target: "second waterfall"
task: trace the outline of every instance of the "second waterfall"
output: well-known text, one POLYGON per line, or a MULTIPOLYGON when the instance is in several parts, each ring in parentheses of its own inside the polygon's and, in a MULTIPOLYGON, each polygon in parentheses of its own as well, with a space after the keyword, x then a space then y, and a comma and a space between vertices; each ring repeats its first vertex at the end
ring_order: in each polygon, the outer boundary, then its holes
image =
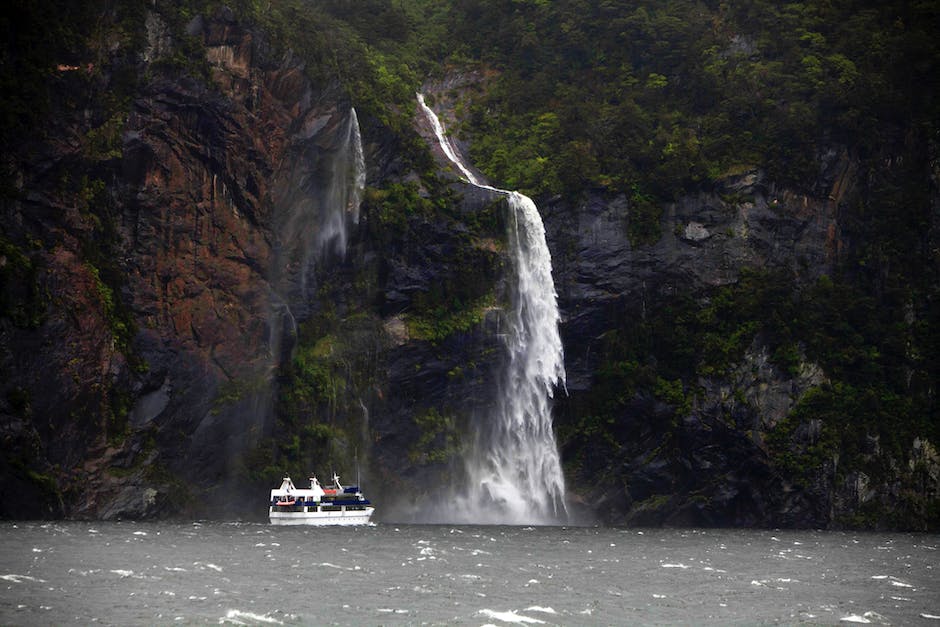
POLYGON ((535 202, 519 192, 498 189, 480 182, 448 139, 437 116, 426 104, 422 95, 418 93, 418 102, 444 153, 472 185, 505 195, 509 207, 508 240, 512 275, 509 279, 511 293, 504 340, 507 354, 491 419, 482 425, 465 457, 467 482, 454 493, 454 505, 438 516, 448 522, 500 524, 549 524, 565 522, 567 516, 564 480, 552 426, 551 403, 555 387, 564 385, 565 377, 562 345, 558 329, 559 317, 550 256, 543 224, 535 202))

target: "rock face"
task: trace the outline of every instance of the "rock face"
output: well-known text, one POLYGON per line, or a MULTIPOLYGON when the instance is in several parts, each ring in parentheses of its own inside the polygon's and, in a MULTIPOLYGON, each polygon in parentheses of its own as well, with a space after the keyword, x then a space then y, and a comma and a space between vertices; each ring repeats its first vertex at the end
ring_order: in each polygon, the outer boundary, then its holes
MULTIPOLYGON (((561 204, 550 206, 546 211, 560 300, 566 316, 565 329, 576 337, 590 339, 591 330, 604 330, 606 321, 625 302, 644 303, 660 295, 697 294, 704 288, 736 283, 743 268, 784 269, 799 273, 808 281, 831 272, 837 257, 835 207, 830 203, 786 193, 772 193, 755 183, 760 173, 752 173, 741 181, 728 182, 729 187, 748 197, 743 203, 725 202, 716 193, 686 197, 666 208, 662 221, 662 237, 653 246, 633 247, 628 237, 630 204, 623 195, 612 199, 590 198, 577 208, 561 204)), ((566 341, 570 389, 581 389, 597 365, 591 361, 591 342, 566 341)))
MULTIPOLYGON (((781 459, 805 454, 822 440, 820 420, 799 423, 786 439, 778 428, 808 394, 831 384, 824 370, 801 355, 785 370, 770 355, 766 337, 751 331, 748 348, 734 365, 691 382, 649 381, 642 392, 604 390, 604 381, 642 381, 643 361, 613 364, 629 372, 610 374, 609 337, 640 326, 681 327, 681 320, 654 320, 676 312, 663 303, 695 302, 707 304, 719 288, 739 284, 745 271, 792 278, 807 286, 834 272, 847 244, 839 220, 839 203, 854 190, 855 165, 844 156, 830 158, 815 187, 825 191, 824 198, 802 195, 768 184, 758 169, 729 177, 712 193, 687 196, 664 208, 659 241, 636 247, 630 241, 631 202, 625 197, 590 197, 575 208, 561 201, 548 207, 546 218, 555 265, 563 322, 569 396, 559 404, 556 422, 579 501, 591 504, 600 522, 645 525, 832 527, 845 524, 930 526, 931 514, 906 502, 937 503, 940 485, 925 477, 938 470, 920 454, 919 441, 889 463, 921 467, 921 471, 901 470, 875 488, 864 471, 839 469, 838 453, 796 473, 781 459), (890 524, 878 513, 865 520, 859 511, 887 511, 903 502, 905 513, 890 524), (593 396, 617 399, 615 408, 599 407, 593 396)), ((645 346, 635 352, 653 360, 663 347, 645 346)), ((874 461, 880 453, 875 441, 859 458, 874 461)))
MULTIPOLYGON (((611 199, 591 198, 575 210, 562 205, 549 208, 547 218, 554 250, 560 302, 566 319, 563 325, 570 397, 558 420, 576 420, 580 398, 591 397, 602 358, 602 335, 618 326, 618 317, 654 315, 654 303, 677 294, 699 295, 712 288, 737 282, 742 268, 796 270, 812 279, 831 271, 837 252, 829 238, 837 229, 834 205, 767 189, 757 171, 726 180, 726 191, 735 193, 735 201, 724 201, 718 193, 687 197, 666 208, 662 220, 662 238, 652 246, 634 247, 628 238, 629 202, 624 196, 611 199)), ((700 380, 702 395, 684 411, 654 398, 636 397, 625 405, 613 430, 619 446, 614 459, 596 461, 613 453, 602 447, 585 454, 583 485, 590 485, 583 496, 604 522, 648 525, 820 525, 826 518, 799 494, 792 495, 771 464, 759 433, 784 417, 802 393, 820 381, 820 373, 812 367, 795 379, 782 375, 768 362, 766 348, 755 342, 729 380, 700 380)))

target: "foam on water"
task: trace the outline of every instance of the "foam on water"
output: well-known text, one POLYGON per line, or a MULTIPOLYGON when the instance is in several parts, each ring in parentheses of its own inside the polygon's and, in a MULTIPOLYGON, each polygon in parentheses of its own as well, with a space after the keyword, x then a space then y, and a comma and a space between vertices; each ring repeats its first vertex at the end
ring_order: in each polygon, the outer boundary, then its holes
POLYGON ((861 615, 854 614, 840 618, 840 622, 845 622, 861 624, 872 624, 874 621, 883 622, 885 618, 876 612, 868 611, 861 615))
POLYGON ((196 561, 198 562, 193 562, 193 566, 203 570, 208 569, 218 572, 222 572, 223 568, 215 564, 211 563, 205 563, 196 561))
POLYGON ((478 613, 484 616, 507 623, 528 624, 545 624, 545 621, 523 615, 511 610, 507 611, 497 611, 489 609, 481 609, 478 613))
POLYGON ((0 579, 17 583, 21 583, 29 581, 32 582, 44 583, 45 580, 26 575, 10 574, 0 576, 0 579))
POLYGON ((283 622, 266 614, 258 614, 253 612, 234 609, 227 610, 225 617, 218 622, 227 622, 244 625, 250 624, 243 621, 242 619, 249 621, 271 624, 284 624, 283 622))

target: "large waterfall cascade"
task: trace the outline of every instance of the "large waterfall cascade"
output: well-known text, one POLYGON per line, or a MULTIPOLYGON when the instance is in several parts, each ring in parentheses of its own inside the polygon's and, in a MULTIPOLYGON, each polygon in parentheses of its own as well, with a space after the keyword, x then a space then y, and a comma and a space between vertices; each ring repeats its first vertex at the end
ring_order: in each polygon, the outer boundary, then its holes
POLYGON ((500 379, 500 386, 488 429, 477 434, 477 440, 465 458, 468 483, 455 497, 455 508, 439 515, 449 522, 505 524, 549 524, 564 522, 566 515, 564 479, 552 426, 551 401, 555 387, 565 383, 563 349, 558 329, 559 317, 550 256, 543 223, 535 203, 523 194, 486 185, 476 177, 447 136, 439 119, 426 103, 422 94, 417 94, 418 102, 446 156, 472 185, 505 195, 511 212, 508 229, 511 266, 511 309, 507 316, 508 328, 504 337, 508 361, 500 379))

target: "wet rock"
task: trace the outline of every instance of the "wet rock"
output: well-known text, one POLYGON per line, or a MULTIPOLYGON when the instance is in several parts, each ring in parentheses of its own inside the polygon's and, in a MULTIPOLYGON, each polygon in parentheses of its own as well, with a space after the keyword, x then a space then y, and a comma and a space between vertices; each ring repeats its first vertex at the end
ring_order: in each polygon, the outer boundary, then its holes
POLYGON ((683 230, 683 239, 693 242, 699 242, 708 238, 712 235, 702 223, 692 221, 688 223, 683 230))

